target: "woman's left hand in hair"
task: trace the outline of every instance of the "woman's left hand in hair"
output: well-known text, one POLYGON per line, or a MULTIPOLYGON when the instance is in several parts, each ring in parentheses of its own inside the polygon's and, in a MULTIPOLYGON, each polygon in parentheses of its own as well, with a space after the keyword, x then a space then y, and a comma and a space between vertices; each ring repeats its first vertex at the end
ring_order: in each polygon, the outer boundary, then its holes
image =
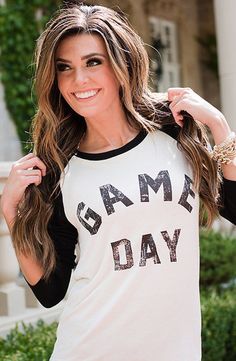
POLYGON ((219 124, 223 123, 227 124, 224 115, 216 108, 196 93, 190 88, 168 88, 168 100, 171 102, 169 107, 177 124, 182 127, 183 125, 183 117, 180 113, 181 111, 185 111, 189 113, 194 119, 196 121, 208 126, 211 130, 219 124))

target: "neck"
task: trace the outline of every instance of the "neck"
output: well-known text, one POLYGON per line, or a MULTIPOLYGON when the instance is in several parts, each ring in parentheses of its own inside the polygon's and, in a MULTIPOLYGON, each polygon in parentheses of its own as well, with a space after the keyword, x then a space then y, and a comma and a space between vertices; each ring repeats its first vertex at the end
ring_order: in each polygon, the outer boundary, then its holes
POLYGON ((134 138, 138 134, 139 130, 136 129, 129 124, 126 117, 124 112, 119 113, 121 114, 116 114, 115 118, 113 113, 110 117, 104 117, 100 119, 86 119, 86 123, 87 127, 86 131, 79 145, 79 150, 86 152, 99 152, 112 150, 120 147, 124 145, 134 138))

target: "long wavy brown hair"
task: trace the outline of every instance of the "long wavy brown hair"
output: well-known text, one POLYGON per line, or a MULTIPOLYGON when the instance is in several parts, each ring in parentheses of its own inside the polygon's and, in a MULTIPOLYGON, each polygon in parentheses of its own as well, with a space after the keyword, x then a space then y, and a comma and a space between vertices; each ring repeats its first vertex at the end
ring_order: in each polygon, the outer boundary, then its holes
POLYGON ((102 6, 94 6, 78 4, 60 9, 49 22, 38 40, 35 55, 36 72, 35 77, 35 90, 38 102, 38 110, 32 122, 30 133, 34 147, 33 152, 43 161, 47 168, 47 173, 39 186, 32 184, 26 188, 24 197, 18 207, 18 213, 12 231, 12 238, 16 252, 34 256, 41 264, 44 270, 43 278, 47 280, 56 265, 56 251, 48 229, 49 220, 56 209, 55 202, 60 191, 60 177, 64 172, 64 168, 75 151, 86 128, 86 123, 84 118, 73 111, 60 94, 57 83, 55 60, 55 53, 60 42, 68 36, 84 33, 94 33, 100 35, 104 41, 112 67, 120 84, 120 96, 129 124, 140 130, 144 128, 149 132, 156 129, 173 128, 177 135, 177 144, 191 164, 194 174, 194 186, 200 196, 201 202, 200 215, 210 225, 218 212, 217 202, 220 179, 215 162, 211 160, 207 147, 208 141, 205 128, 192 118, 189 114, 183 113, 185 121, 182 129, 175 122, 166 99, 160 99, 159 95, 152 92, 149 87, 149 59, 142 40, 132 28, 124 14, 102 6))

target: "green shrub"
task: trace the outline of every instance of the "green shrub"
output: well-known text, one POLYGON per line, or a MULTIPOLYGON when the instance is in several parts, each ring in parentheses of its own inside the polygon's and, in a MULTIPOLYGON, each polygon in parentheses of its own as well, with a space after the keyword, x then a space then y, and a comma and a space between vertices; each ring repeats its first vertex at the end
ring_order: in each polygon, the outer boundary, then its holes
POLYGON ((221 283, 227 283, 236 278, 236 239, 221 234, 212 230, 208 232, 203 229, 200 233, 200 248, 201 252, 200 271, 200 284, 202 288, 207 288, 214 287, 220 289, 221 283))
POLYGON ((31 325, 25 325, 22 321, 22 326, 23 330, 21 332, 18 325, 12 330, 10 332, 5 339, 0 338, 0 361, 48 361, 53 350, 53 348, 56 338, 56 334, 57 322, 47 325, 43 320, 39 320, 35 327, 31 325))
POLYGON ((200 249, 201 253, 200 270, 201 301, 202 313, 202 352, 203 356, 202 361, 236 361, 236 287, 233 285, 236 278, 236 239, 221 234, 212 230, 208 232, 205 230, 200 231, 200 249))
POLYGON ((201 296, 202 318, 202 352, 203 356, 202 361, 235 361, 236 359, 236 288, 231 290, 228 290, 224 293, 220 295, 215 292, 205 294, 201 296))
POLYGON ((235 361, 236 359, 236 288, 231 291, 227 292, 226 292, 224 296, 226 300, 227 308, 228 312, 230 313, 229 326, 228 336, 226 342, 226 352, 225 356, 222 361, 235 361))

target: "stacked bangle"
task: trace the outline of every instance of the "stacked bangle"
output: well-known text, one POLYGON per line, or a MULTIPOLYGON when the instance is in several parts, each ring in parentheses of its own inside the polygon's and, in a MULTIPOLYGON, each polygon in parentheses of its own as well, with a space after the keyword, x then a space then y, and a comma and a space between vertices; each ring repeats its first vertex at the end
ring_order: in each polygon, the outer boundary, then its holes
POLYGON ((221 164, 230 164, 236 156, 236 136, 234 132, 231 132, 223 142, 213 147, 213 151, 211 153, 212 158, 218 163, 219 170, 221 168, 221 164))

